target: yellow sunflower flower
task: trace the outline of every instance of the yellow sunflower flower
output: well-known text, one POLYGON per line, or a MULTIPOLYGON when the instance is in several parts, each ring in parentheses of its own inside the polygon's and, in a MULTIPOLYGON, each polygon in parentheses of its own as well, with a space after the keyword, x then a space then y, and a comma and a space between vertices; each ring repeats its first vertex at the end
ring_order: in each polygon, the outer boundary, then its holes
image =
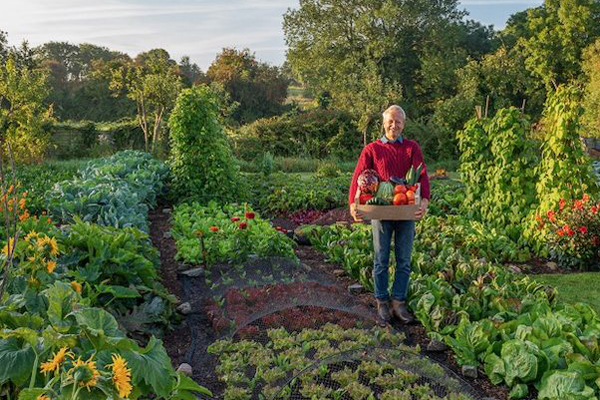
POLYGON ((118 354, 113 354, 112 357, 113 363, 106 366, 112 368, 112 376, 113 382, 121 398, 127 398, 130 394, 132 390, 131 379, 131 370, 127 366, 127 361, 118 354))
POLYGON ((95 387, 101 374, 96 367, 96 362, 92 360, 94 356, 91 356, 87 361, 83 361, 79 356, 77 360, 73 361, 72 368, 67 372, 67 376, 74 380, 74 373, 79 373, 78 379, 80 386, 85 386, 89 391, 91 387, 95 387))
POLYGON ((82 286, 79 282, 75 281, 73 281, 71 282, 71 286, 77 293, 81 294, 82 290, 82 286))
POLYGON ((26 235, 24 239, 26 242, 30 242, 32 238, 37 238, 38 234, 36 231, 31 231, 26 235))
POLYGON ((54 353, 53 358, 48 361, 42 363, 40 368, 42 373, 46 374, 48 372, 54 371, 58 371, 61 363, 65 360, 66 356, 73 357, 73 353, 68 351, 68 347, 64 346, 58 352, 54 353))
POLYGON ((47 267, 48 273, 52 273, 56 268, 56 264, 57 265, 56 261, 51 260, 47 262, 47 267))
POLYGON ((3 253, 8 257, 8 256, 10 252, 14 252, 13 249, 13 248, 15 245, 15 241, 14 237, 10 237, 7 244, 5 245, 3 249, 3 253))
POLYGON ((39 394, 41 395, 37 396, 36 400, 51 400, 50 397, 44 394, 39 394))
POLYGON ((57 241, 55 237, 53 237, 49 239, 48 244, 49 244, 51 248, 50 253, 55 256, 59 254, 59 251, 57 241))

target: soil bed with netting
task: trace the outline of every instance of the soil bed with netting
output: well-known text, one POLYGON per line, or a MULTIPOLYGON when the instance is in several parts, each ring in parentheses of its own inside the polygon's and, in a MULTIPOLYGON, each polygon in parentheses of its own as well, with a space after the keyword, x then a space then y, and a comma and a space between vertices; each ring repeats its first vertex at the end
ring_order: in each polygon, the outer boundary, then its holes
POLYGON ((242 265, 220 264, 187 277, 182 272, 200 267, 183 265, 175 260, 175 242, 170 236, 169 212, 163 212, 164 205, 150 214, 152 241, 161 253, 162 276, 165 284, 181 301, 191 303, 191 312, 186 315, 185 322, 165 336, 165 345, 175 364, 185 362, 192 366, 194 379, 213 391, 214 399, 222 399, 227 394, 232 399, 232 379, 255 399, 261 393, 277 399, 306 399, 313 389, 341 399, 352 399, 368 390, 378 398, 400 396, 415 400, 426 393, 442 397, 450 393, 465 393, 474 398, 509 398, 507 389, 493 386, 486 378, 467 380, 457 374, 460 370, 449 351, 431 353, 426 351, 416 352, 415 345, 425 348, 429 341, 422 325, 404 326, 394 322, 391 329, 376 327, 374 303, 371 293, 350 296, 345 288, 354 281, 340 272, 339 266, 325 262, 323 254, 309 246, 300 246, 295 250, 300 262, 278 258, 249 260, 242 265), (397 378, 397 374, 416 377, 407 379, 404 389, 383 386, 397 378), (278 346, 286 346, 281 340, 290 346, 285 353, 295 355, 292 366, 285 363, 287 358, 273 350, 278 346), (319 335, 324 331, 330 331, 334 338, 302 341, 312 335, 319 335), (258 371, 269 371, 271 381, 256 379, 258 371), (357 377, 355 384, 341 385, 348 376, 357 377), (375 342, 363 343, 365 348, 356 347, 366 338, 377 338, 375 342), (265 365, 259 364, 266 352, 272 355, 265 365), (244 363, 234 358, 234 364, 227 356, 245 357, 244 363), (345 332, 356 336, 339 339, 345 332), (222 377, 228 378, 228 386, 223 382, 222 377), (248 347, 254 352, 244 355, 248 347), (444 385, 451 380, 454 386, 444 385), (237 372, 230 368, 243 368, 237 372))

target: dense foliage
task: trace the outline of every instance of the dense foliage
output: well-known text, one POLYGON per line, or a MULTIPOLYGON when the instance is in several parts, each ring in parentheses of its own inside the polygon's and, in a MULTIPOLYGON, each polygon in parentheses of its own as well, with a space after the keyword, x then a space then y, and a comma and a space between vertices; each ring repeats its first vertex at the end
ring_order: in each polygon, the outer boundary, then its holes
MULTIPOLYGON (((592 196, 598 193, 598 185, 592 172, 590 160, 585 151, 579 137, 581 132, 581 116, 582 112, 580 92, 572 87, 561 87, 549 97, 545 108, 543 121, 544 137, 541 163, 539 167, 539 178, 536 187, 539 204, 537 211, 537 218, 558 206, 560 199, 571 200, 581 198, 585 192, 592 196)), ((546 230, 538 230, 538 220, 531 215, 528 235, 533 238, 544 237, 546 230)))
POLYGON ((270 215, 286 213, 307 209, 326 210, 346 206, 348 201, 348 189, 351 176, 347 174, 310 181, 303 180, 299 177, 282 173, 275 173, 268 177, 254 176, 250 191, 249 201, 260 211, 270 215))
POLYGON ((248 123, 260 118, 273 116, 279 114, 283 109, 283 104, 287 96, 288 80, 280 68, 258 61, 249 49, 238 50, 231 48, 225 48, 217 56, 207 71, 207 80, 221 84, 230 96, 232 101, 238 104, 232 116, 233 120, 241 124, 248 123))
POLYGON ((170 167, 172 174, 171 184, 173 197, 179 200, 192 199, 207 203, 211 199, 222 201, 235 200, 238 196, 240 191, 238 169, 228 141, 218 120, 217 99, 208 86, 198 86, 191 89, 186 89, 180 95, 169 120, 171 143, 170 167))
POLYGON ((553 210, 549 210, 546 215, 539 218, 540 229, 548 223, 549 231, 549 243, 550 255, 558 260, 561 265, 577 267, 581 269, 598 269, 600 265, 600 203, 593 200, 585 193, 581 199, 567 202, 565 199, 561 199, 557 208, 553 210))
POLYGON ((520 238, 523 230, 523 221, 527 218, 536 202, 536 193, 535 189, 537 158, 535 143, 528 138, 529 124, 525 116, 516 108, 500 110, 492 119, 475 119, 469 122, 463 131, 458 133, 460 156, 460 171, 462 180, 465 184, 467 194, 463 206, 468 215, 492 227, 501 228, 514 240, 520 238))
POLYGON ((251 160, 261 155, 267 151, 276 156, 295 156, 320 158, 330 156, 335 156, 346 159, 357 157, 361 149, 362 137, 353 125, 351 116, 347 113, 334 110, 315 109, 305 112, 285 114, 281 116, 258 120, 250 124, 245 125, 232 133, 235 145, 234 149, 237 156, 244 159, 251 160))
POLYGON ((48 93, 45 72, 39 69, 31 69, 19 66, 16 59, 11 54, 5 62, 0 63, 0 131, 2 139, 11 145, 15 160, 20 163, 38 161, 42 159, 49 142, 49 135, 43 130, 43 123, 50 119, 52 110, 42 104, 48 93))
POLYGON ((108 158, 90 162, 86 168, 79 171, 79 176, 69 181, 65 181, 55 184, 54 188, 46 193, 47 206, 50 214, 64 222, 71 222, 75 217, 79 217, 85 221, 98 223, 102 225, 118 227, 136 227, 144 231, 148 230, 147 221, 148 207, 154 205, 157 197, 163 192, 163 181, 168 173, 165 165, 148 154, 134 151, 125 151, 108 158))
POLYGON ((215 202, 210 202, 207 207, 196 203, 179 205, 175 210, 172 223, 173 235, 177 244, 177 257, 187 263, 209 265, 228 262, 236 263, 245 262, 251 254, 261 257, 280 256, 296 259, 293 249, 295 243, 285 235, 274 229, 267 220, 262 219, 246 207, 231 204, 222 206, 215 202))

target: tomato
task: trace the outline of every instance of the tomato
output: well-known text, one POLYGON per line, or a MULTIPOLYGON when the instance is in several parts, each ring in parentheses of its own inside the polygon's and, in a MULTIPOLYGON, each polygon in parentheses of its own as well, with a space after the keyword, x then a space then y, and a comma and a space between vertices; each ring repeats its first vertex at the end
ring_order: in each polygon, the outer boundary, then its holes
POLYGON ((402 185, 396 185, 394 189, 394 194, 402 193, 406 193, 407 189, 406 186, 402 185))
POLYGON ((373 197, 371 194, 361 194, 359 197, 359 203, 362 204, 366 204, 367 201, 373 197))
POLYGON ((398 193, 394 196, 393 200, 393 204, 396 205, 406 205, 408 201, 408 200, 405 194, 403 193, 398 193))
POLYGON ((412 200, 413 202, 415 198, 415 194, 414 191, 410 190, 409 189, 406 193, 406 196, 409 201, 412 200))

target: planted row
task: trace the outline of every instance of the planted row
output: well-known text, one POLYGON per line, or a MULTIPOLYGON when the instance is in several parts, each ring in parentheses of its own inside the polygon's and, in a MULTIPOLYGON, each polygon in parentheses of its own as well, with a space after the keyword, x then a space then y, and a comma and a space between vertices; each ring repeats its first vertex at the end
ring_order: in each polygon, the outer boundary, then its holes
POLYGON ((294 251, 294 242, 284 234, 273 228, 268 221, 261 218, 247 207, 233 204, 222 205, 211 201, 206 207, 196 203, 179 205, 174 210, 172 222, 172 230, 176 243, 178 252, 176 257, 190 264, 240 263, 246 261, 251 254, 261 257, 279 256, 297 260, 294 251))
POLYGON ((89 163, 87 167, 79 171, 78 176, 71 180, 57 183, 54 188, 46 193, 47 208, 52 215, 64 223, 71 223, 76 216, 85 221, 118 228, 127 227, 135 227, 143 231, 148 232, 147 214, 149 206, 154 205, 158 196, 163 192, 165 179, 168 169, 164 164, 146 153, 135 151, 124 151, 105 159, 95 160, 89 163))

